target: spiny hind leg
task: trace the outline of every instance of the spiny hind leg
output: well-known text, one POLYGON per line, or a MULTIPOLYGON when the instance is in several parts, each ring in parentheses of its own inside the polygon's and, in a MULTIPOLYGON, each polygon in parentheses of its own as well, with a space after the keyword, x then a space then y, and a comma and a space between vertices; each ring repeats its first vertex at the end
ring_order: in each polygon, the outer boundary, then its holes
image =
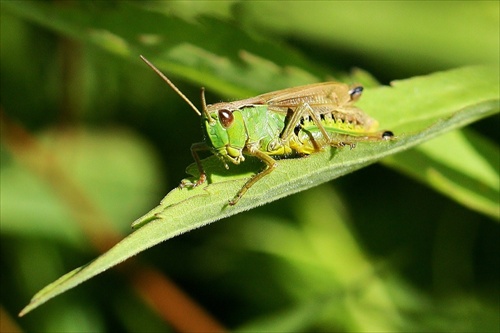
POLYGON ((266 164, 266 168, 260 172, 255 175, 246 182, 233 199, 229 201, 229 205, 235 205, 248 190, 257 182, 273 171, 277 166, 277 162, 273 158, 266 154, 260 151, 255 147, 249 145, 247 153, 258 158, 266 164))
MULTIPOLYGON (((298 106, 292 114, 286 126, 281 135, 281 139, 286 142, 290 139, 293 134, 296 127, 301 125, 301 119, 308 115, 313 121, 322 134, 326 143, 330 144, 331 139, 323 125, 318 115, 311 106, 307 103, 303 103, 298 106)), ((322 147, 315 139, 311 137, 314 145, 319 151, 322 147)))

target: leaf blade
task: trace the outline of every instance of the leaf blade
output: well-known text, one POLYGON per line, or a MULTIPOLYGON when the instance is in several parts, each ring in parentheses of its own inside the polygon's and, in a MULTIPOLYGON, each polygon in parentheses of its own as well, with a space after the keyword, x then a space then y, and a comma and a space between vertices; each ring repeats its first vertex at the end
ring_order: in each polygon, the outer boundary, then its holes
POLYGON ((499 111, 498 82, 498 72, 494 68, 483 66, 462 68, 412 79, 401 81, 392 88, 384 87, 372 89, 367 107, 381 110, 377 116, 385 117, 389 121, 381 123, 390 125, 391 113, 396 114, 402 103, 387 104, 387 98, 391 96, 393 101, 404 99, 410 111, 406 110, 404 123, 393 118, 394 132, 406 130, 398 139, 390 142, 369 143, 359 144, 355 150, 344 149, 314 154, 306 158, 279 161, 280 167, 266 178, 266 182, 258 182, 235 207, 227 207, 227 202, 244 183, 254 167, 251 162, 241 166, 242 168, 226 175, 215 156, 204 161, 207 172, 213 176, 211 186, 192 189, 174 189, 163 199, 160 205, 136 221, 133 225, 142 227, 128 236, 107 252, 89 264, 71 272, 42 289, 20 313, 25 314, 57 295, 83 282, 134 255, 161 242, 180 234, 226 217, 278 199, 343 175, 375 162, 386 156, 408 149, 448 131, 461 127, 499 111), (449 80, 455 83, 454 94, 462 97, 449 100, 448 104, 440 105, 433 110, 424 99, 444 101, 449 91, 433 89, 436 85, 441 86, 449 80), (461 78, 471 76, 481 77, 482 84, 478 89, 476 81, 455 81, 461 78))
POLYGON ((439 192, 453 199, 463 205, 500 221, 500 211, 499 200, 500 196, 498 180, 499 176, 499 159, 500 153, 497 146, 471 131, 462 130, 452 132, 425 143, 415 149, 391 156, 384 160, 384 164, 427 184, 439 192))

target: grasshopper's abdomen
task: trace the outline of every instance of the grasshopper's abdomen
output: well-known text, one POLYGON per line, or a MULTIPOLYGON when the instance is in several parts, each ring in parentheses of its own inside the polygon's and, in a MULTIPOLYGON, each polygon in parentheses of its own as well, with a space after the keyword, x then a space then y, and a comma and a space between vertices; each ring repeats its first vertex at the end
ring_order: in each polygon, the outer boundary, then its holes
POLYGON ((340 147, 347 145, 352 146, 361 141, 379 141, 388 139, 394 135, 389 131, 376 131, 379 123, 359 109, 354 107, 350 107, 340 111, 336 111, 324 113, 319 115, 320 123, 328 137, 324 136, 323 132, 310 116, 306 116, 302 118, 295 128, 294 132, 295 136, 291 142, 292 149, 300 154, 310 154, 331 146, 340 147))

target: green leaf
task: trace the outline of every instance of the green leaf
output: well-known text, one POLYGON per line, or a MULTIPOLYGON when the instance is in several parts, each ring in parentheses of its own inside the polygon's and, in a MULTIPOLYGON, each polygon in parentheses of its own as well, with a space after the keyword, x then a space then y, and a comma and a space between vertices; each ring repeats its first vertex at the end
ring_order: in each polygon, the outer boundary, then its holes
POLYGON ((405 1, 374 1, 361 3, 346 1, 315 2, 295 1, 284 6, 281 2, 269 1, 264 3, 248 1, 241 4, 240 12, 245 25, 251 28, 257 27, 278 34, 286 34, 309 41, 313 47, 317 45, 329 45, 334 49, 348 49, 355 54, 359 52, 366 58, 379 63, 385 72, 398 73, 410 71, 430 72, 440 68, 448 68, 469 64, 498 62, 499 56, 499 3, 494 1, 413 2, 405 1), (381 61, 386 62, 391 66, 382 66, 381 61), (450 34, 459 38, 450 39, 450 34), (384 15, 373 15, 377 11, 384 15), (471 25, 463 25, 466 21, 471 25))
POLYGON ((487 215, 500 221, 500 207, 499 160, 500 152, 498 147, 486 139, 471 131, 461 130, 463 131, 454 131, 423 144, 417 148, 386 158, 384 163, 429 185, 445 195, 449 196, 463 205, 487 215))
MULTIPOLYGON (((98 6, 53 6, 47 3, 29 2, 9 2, 2 5, 9 11, 28 20, 39 23, 64 35, 91 43, 115 55, 138 61, 138 54, 146 54, 160 68, 168 73, 190 80, 228 97, 248 97, 254 94, 322 80, 325 72, 282 44, 265 41, 256 41, 245 32, 234 28, 218 18, 227 17, 229 9, 237 3, 228 3, 217 6, 189 8, 189 3, 154 3, 143 6, 131 3, 121 3, 110 11, 98 6), (133 30, 123 26, 121 17, 133 17, 133 30), (198 17, 201 13, 212 13, 216 18, 198 17), (187 15, 184 20, 177 18, 187 15), (228 45, 227 40, 234 41, 228 45)), ((353 9, 347 4, 334 3, 328 20, 318 20, 325 12, 324 8, 308 4, 308 15, 304 16, 304 4, 296 3, 285 8, 268 2, 256 12, 256 6, 251 3, 239 4, 239 14, 244 22, 250 26, 264 26, 268 29, 280 31, 284 34, 297 30, 299 34, 315 40, 327 40, 331 46, 340 43, 372 50, 373 55, 387 54, 390 58, 396 54, 392 48, 402 49, 409 53, 404 59, 410 59, 419 66, 423 66, 421 57, 410 56, 427 49, 429 30, 440 42, 435 44, 446 47, 439 50, 434 49, 434 55, 448 60, 447 66, 474 61, 491 61, 498 58, 498 43, 494 43, 496 35, 491 27, 497 22, 491 18, 482 18, 483 13, 498 5, 482 3, 483 10, 475 6, 466 11, 454 5, 437 5, 385 4, 384 11, 398 12, 398 29, 389 28, 398 34, 388 34, 386 23, 368 27, 360 23, 374 11, 369 5, 356 6, 357 16, 343 14, 353 9), (459 29, 463 28, 462 22, 474 19, 481 32, 461 39, 454 45, 456 57, 449 57, 448 42, 448 33, 436 26, 425 25, 422 35, 410 42, 401 31, 413 25, 404 24, 409 18, 406 13, 426 18, 440 8, 448 13, 455 11, 450 17, 449 25, 459 29), (278 10, 287 12, 286 18, 300 13, 302 20, 280 22, 282 15, 273 20, 267 20, 265 15, 272 15, 278 10), (334 24, 338 32, 341 26, 357 26, 335 34, 328 33, 324 22, 334 24), (386 42, 373 44, 373 33, 385 36, 386 42)), ((467 173, 448 182, 434 178, 424 177, 418 171, 419 167, 433 168, 434 165, 412 164, 410 154, 392 160, 392 166, 426 183, 461 203, 495 218, 499 215, 497 206, 498 190, 483 190, 474 177, 478 172, 467 173), (468 185, 454 183, 461 182, 460 178, 474 180, 468 185), (411 164, 415 172, 407 171, 411 164)), ((413 108, 403 105, 391 114, 386 112, 378 119, 383 124, 398 126, 396 119, 406 120, 414 112, 413 108)), ((467 143, 450 137, 433 146, 438 150, 447 150, 450 145, 456 150, 468 151, 467 143)), ((424 99, 418 103, 425 103, 434 110, 438 110, 440 104, 452 97, 457 101, 468 96, 451 96, 443 95, 441 100, 424 99)), ((359 104, 370 114, 378 116, 377 109, 369 106, 370 98, 365 96, 359 104)), ((419 163, 431 162, 434 158, 423 151, 419 163)), ((448 83, 438 82, 434 89, 453 89, 448 83)), ((486 82, 480 77, 465 78, 478 83, 477 87, 486 82)), ((366 83, 370 80, 357 75, 353 81, 366 83)), ((387 102, 396 106, 399 101, 394 101, 390 95, 387 102)), ((451 167, 440 157, 444 167, 451 167)), ((488 159, 496 159, 494 153, 488 159)), ((467 163, 473 163, 470 155, 467 163)), ((491 182, 486 187, 492 189, 491 182)))
POLYGON ((499 108, 499 86, 498 67, 475 66, 394 82, 392 87, 367 88, 363 103, 359 103, 368 113, 378 119, 383 127, 394 131, 398 138, 389 142, 361 143, 354 149, 333 149, 304 158, 284 160, 279 160, 279 167, 264 180, 256 183, 235 206, 228 206, 228 200, 232 198, 250 176, 262 167, 257 161, 248 161, 239 166, 231 166, 230 171, 225 170, 214 156, 202 161, 210 178, 210 185, 191 189, 173 189, 162 201, 160 205, 133 223, 138 229, 96 260, 65 275, 36 294, 30 303, 20 314, 25 314, 51 298, 81 283, 136 254, 167 239, 231 215, 256 207, 336 178, 375 162, 382 158, 408 149, 442 134, 498 112, 499 108))
POLYGON ((27 20, 40 24, 65 36, 87 42, 115 55, 140 63, 139 55, 144 55, 159 68, 166 70, 169 75, 179 76, 197 83, 223 95, 240 98, 262 92, 320 81, 319 75, 323 76, 324 70, 305 59, 293 49, 267 41, 257 41, 242 30, 215 18, 205 17, 196 24, 162 12, 152 11, 131 2, 121 2, 112 11, 101 8, 101 3, 88 6, 54 6, 48 3, 28 2, 8 2, 2 5, 7 11, 27 20), (131 20, 127 25, 123 24, 123 17, 131 20), (279 60, 279 65, 268 59, 279 60))
MULTIPOLYGON (((48 130, 38 136, 46 150, 58 157, 54 164, 63 170, 59 176, 70 178, 82 188, 82 192, 94 201, 113 224, 123 234, 127 234, 126 216, 132 216, 149 208, 157 194, 160 193, 161 173, 156 157, 147 143, 132 132, 116 128, 105 131, 95 129, 91 130, 82 128, 68 128, 64 131, 48 130)), ((8 152, 0 170, 2 206, 2 233, 6 235, 21 235, 25 237, 35 237, 54 238, 63 243, 85 245, 85 238, 81 231, 67 202, 59 200, 57 194, 43 178, 12 160, 8 163, 8 152)), ((86 213, 82 207, 80 214, 86 213)))

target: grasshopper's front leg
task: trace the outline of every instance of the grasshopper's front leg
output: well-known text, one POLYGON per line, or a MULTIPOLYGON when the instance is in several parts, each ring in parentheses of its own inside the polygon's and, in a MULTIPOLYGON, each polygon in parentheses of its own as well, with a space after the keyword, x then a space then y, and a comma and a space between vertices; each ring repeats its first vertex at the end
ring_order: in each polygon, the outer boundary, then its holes
POLYGON ((233 199, 229 201, 229 205, 234 206, 240 199, 247 191, 250 188, 258 181, 264 177, 272 172, 277 166, 277 162, 273 158, 266 154, 262 152, 256 147, 252 145, 247 145, 246 150, 248 154, 254 156, 258 158, 266 164, 266 168, 262 171, 258 173, 248 180, 243 186, 233 199))
POLYGON ((210 150, 210 147, 204 142, 198 142, 200 143, 196 143, 192 144, 191 149, 191 153, 200 173, 199 179, 194 183, 193 183, 183 180, 180 185, 180 188, 188 187, 192 187, 193 188, 202 184, 206 181, 207 177, 200 159, 198 153, 199 151, 203 151, 210 150))

